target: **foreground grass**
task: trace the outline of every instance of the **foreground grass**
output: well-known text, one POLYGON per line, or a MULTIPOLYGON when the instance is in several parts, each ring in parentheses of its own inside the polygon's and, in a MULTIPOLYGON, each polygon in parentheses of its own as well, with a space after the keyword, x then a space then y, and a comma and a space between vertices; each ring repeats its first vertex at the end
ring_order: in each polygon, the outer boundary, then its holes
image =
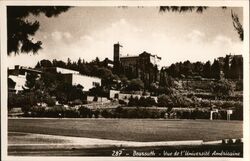
POLYGON ((115 140, 138 141, 148 142, 151 141, 170 141, 193 140, 202 140, 206 141, 217 140, 228 138, 243 138, 243 121, 224 121, 194 120, 165 120, 143 119, 36 119, 28 119, 22 118, 24 119, 8 119, 8 132, 25 132, 32 133, 56 135, 71 136, 95 138, 110 139, 115 140))

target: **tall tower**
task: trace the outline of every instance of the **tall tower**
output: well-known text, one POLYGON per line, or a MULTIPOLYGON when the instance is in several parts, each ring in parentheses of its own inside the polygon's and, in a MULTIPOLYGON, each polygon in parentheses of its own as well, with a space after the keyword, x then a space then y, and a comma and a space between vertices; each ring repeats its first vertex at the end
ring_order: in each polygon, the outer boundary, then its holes
POLYGON ((116 71, 118 71, 120 66, 120 54, 121 56, 120 52, 120 48, 122 47, 119 43, 119 42, 115 44, 114 45, 114 55, 113 55, 114 69, 116 71))
POLYGON ((120 47, 122 47, 119 43, 119 42, 115 44, 114 45, 114 60, 112 61, 117 62, 121 61, 120 60, 120 47))

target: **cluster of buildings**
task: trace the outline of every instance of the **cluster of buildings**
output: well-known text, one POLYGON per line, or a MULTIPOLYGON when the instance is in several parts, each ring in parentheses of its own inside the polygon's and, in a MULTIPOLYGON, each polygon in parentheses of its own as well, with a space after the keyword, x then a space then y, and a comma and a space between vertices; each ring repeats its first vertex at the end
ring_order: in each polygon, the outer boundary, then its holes
MULTIPOLYGON (((158 64, 162 57, 159 57, 150 53, 144 52, 136 56, 122 56, 121 50, 121 46, 118 41, 114 46, 113 61, 107 62, 112 65, 114 72, 121 73, 125 74, 129 79, 135 78, 139 78, 143 81, 145 85, 149 85, 153 82, 157 81, 159 79, 158 64)), ((92 88, 97 86, 101 86, 101 80, 100 78, 82 75, 77 71, 62 68, 58 67, 50 67, 39 69, 33 69, 20 66, 16 65, 14 69, 8 69, 8 81, 13 83, 9 83, 9 91, 16 93, 25 89, 26 87, 26 79, 27 73, 34 73, 38 75, 38 80, 44 72, 55 73, 59 73, 63 75, 64 81, 72 85, 78 85, 78 84, 82 86, 84 91, 88 91, 92 88)))
POLYGON ((77 71, 67 69, 56 67, 52 67, 44 68, 41 70, 32 69, 16 65, 14 69, 9 69, 8 72, 8 81, 15 82, 13 83, 9 83, 9 88, 8 86, 9 92, 13 92, 17 93, 20 91, 24 90, 26 87, 26 77, 28 73, 34 73, 38 75, 37 79, 39 79, 43 73, 47 72, 54 73, 58 73, 62 74, 64 81, 72 85, 80 85, 83 87, 83 91, 89 91, 89 89, 90 89, 97 86, 101 86, 101 79, 96 77, 92 77, 84 75, 82 75, 77 71))

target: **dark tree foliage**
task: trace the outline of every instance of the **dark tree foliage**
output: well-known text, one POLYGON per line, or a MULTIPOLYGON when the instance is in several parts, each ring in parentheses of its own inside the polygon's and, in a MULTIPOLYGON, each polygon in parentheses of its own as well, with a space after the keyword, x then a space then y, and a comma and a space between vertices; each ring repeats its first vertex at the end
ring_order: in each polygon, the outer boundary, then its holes
POLYGON ((36 69, 40 69, 41 67, 41 66, 40 62, 38 62, 35 67, 36 69))
POLYGON ((159 96, 158 97, 158 106, 163 107, 173 106, 173 103, 169 95, 161 95, 159 96))
POLYGON ((59 101, 59 102, 64 103, 72 101, 79 99, 80 100, 84 100, 85 96, 84 92, 82 90, 83 87, 79 86, 72 86, 71 84, 65 83, 61 83, 63 84, 59 84, 56 89, 56 96, 59 101), (64 102, 65 101, 67 102, 64 102))
POLYGON ((229 72, 230 68, 230 63, 229 56, 228 54, 225 58, 224 65, 223 66, 223 70, 225 77, 225 78, 229 78, 229 74, 230 70, 229 72))
POLYGON ((128 83, 128 87, 126 89, 130 91, 139 91, 143 89, 144 88, 144 84, 142 80, 138 79, 133 79, 128 83))
POLYGON ((86 107, 82 106, 79 108, 80 117, 87 118, 87 117, 90 118, 92 117, 93 112, 91 111, 92 110, 86 107))
POLYGON ((68 6, 8 6, 7 9, 7 29, 8 37, 7 35, 8 54, 9 54, 13 52, 16 54, 33 52, 31 53, 37 53, 38 50, 42 48, 42 42, 40 41, 35 41, 30 37, 34 36, 40 25, 38 21, 36 21, 32 22, 26 19, 29 15, 32 15, 37 16, 41 14, 43 14, 48 17, 57 16, 62 12, 66 12, 69 8, 68 6))
POLYGON ((237 14, 233 13, 232 9, 231 11, 231 15, 233 20, 233 25, 238 34, 241 41, 243 41, 244 37, 244 31, 242 25, 239 21, 239 18, 237 14))
POLYGON ((198 7, 192 6, 160 6, 160 10, 158 11, 163 12, 169 11, 182 13, 183 12, 190 12, 194 11, 198 13, 201 13, 209 7, 205 6, 196 6, 198 7))
POLYGON ((211 84, 211 88, 213 92, 218 97, 216 98, 220 99, 224 97, 230 96, 233 92, 234 91, 233 86, 231 82, 227 80, 218 80, 220 81, 211 84))
POLYGON ((230 73, 230 78, 233 79, 242 79, 243 77, 243 58, 241 57, 233 57, 232 61, 231 62, 230 71, 229 75, 230 73))
MULTIPOLYGON (((141 98, 137 101, 138 100, 134 100, 135 106, 144 107, 151 107, 156 105, 156 103, 155 99, 154 99, 150 97, 145 97, 147 98, 143 97, 139 97, 141 98)), ((130 100, 131 102, 131 99, 130 100)))
POLYGON ((14 89, 16 85, 16 81, 15 83, 11 78, 8 78, 8 88, 10 88, 14 89))
POLYGON ((221 75, 221 71, 219 61, 215 59, 214 62, 211 67, 212 77, 216 79, 220 79, 221 75))
POLYGON ((139 101, 138 97, 132 97, 132 95, 129 99, 128 106, 138 106, 139 102, 139 101))
POLYGON ((207 61, 204 66, 203 69, 203 77, 208 78, 212 77, 211 76, 211 65, 210 61, 207 61))
POLYGON ((185 61, 182 66, 181 73, 182 74, 187 76, 188 75, 192 75, 193 71, 192 73, 193 70, 192 68, 194 68, 192 66, 194 65, 189 62, 191 61, 185 61))
POLYGON ((51 62, 51 61, 43 59, 43 60, 40 61, 40 66, 43 67, 52 67, 53 66, 51 62))
POLYGON ((174 64, 172 64, 168 67, 165 67, 160 70, 160 74, 159 85, 161 87, 172 87, 173 85, 173 78, 191 78, 195 79, 210 78, 219 79, 223 77, 222 71, 224 74, 225 78, 230 79, 242 79, 243 77, 243 57, 240 55, 233 55, 229 54, 231 55, 227 55, 223 58, 215 59, 212 65, 211 64, 208 60, 205 64, 201 62, 195 62, 191 63, 190 61, 178 62, 174 64))
POLYGON ((29 88, 29 89, 33 89, 31 88, 35 87, 36 80, 38 77, 38 75, 34 73, 27 73, 26 78, 26 82, 25 86, 29 88))
POLYGON ((55 58, 52 62, 52 64, 55 68, 56 67, 66 68, 66 63, 62 61, 57 61, 55 58))
POLYGON ((99 97, 108 97, 108 91, 106 91, 103 87, 99 86, 95 87, 94 87, 89 90, 89 95, 99 97))
POLYGON ((180 75, 180 70, 179 65, 177 62, 176 64, 172 64, 167 70, 170 76, 171 75, 173 77, 179 77, 180 75))

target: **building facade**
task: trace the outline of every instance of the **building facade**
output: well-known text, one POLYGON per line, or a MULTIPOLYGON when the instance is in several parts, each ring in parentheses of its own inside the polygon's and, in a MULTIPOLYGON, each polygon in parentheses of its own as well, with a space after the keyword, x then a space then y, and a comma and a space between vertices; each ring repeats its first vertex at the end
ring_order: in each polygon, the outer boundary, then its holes
POLYGON ((79 74, 79 72, 77 71, 62 68, 56 67, 45 68, 41 70, 43 71, 23 67, 15 66, 15 68, 13 69, 9 69, 8 72, 8 88, 9 92, 17 93, 24 90, 26 88, 26 81, 27 81, 26 77, 28 73, 33 73, 38 75, 37 79, 39 79, 43 73, 47 72, 56 74, 57 73, 61 74, 63 76, 63 80, 67 83, 71 84, 72 85, 80 85, 83 87, 83 91, 90 91, 88 90, 94 87, 101 86, 101 80, 100 78, 83 75, 79 74))
POLYGON ((63 74, 65 81, 66 82, 71 84, 72 85, 81 85, 83 87, 83 91, 89 91, 90 89, 94 87, 101 86, 101 79, 96 77, 92 77, 78 74, 67 73, 69 74, 63 74))
POLYGON ((139 78, 143 81, 146 86, 148 85, 149 86, 150 84, 159 80, 159 76, 158 65, 161 59, 161 57, 152 54, 145 51, 137 56, 122 56, 121 50, 122 46, 118 43, 114 45, 114 51, 113 55, 114 71, 117 73, 123 73, 130 79, 135 78, 139 78))
POLYGON ((62 74, 65 82, 70 84, 73 85, 81 85, 83 87, 83 91, 88 91, 92 88, 94 87, 101 86, 101 79, 96 77, 86 76, 87 75, 82 75, 77 71, 63 68, 57 67, 52 67, 44 69, 44 71, 49 72, 62 74))
POLYGON ((21 67, 18 65, 16 65, 14 69, 8 69, 8 88, 9 92, 17 93, 24 90, 24 89, 28 87, 26 87, 26 77, 28 73, 32 73, 37 75, 38 76, 37 78, 38 80, 41 76, 42 72, 38 70, 33 69, 25 67, 21 67))
POLYGON ((43 68, 43 71, 48 72, 54 73, 65 74, 79 74, 79 72, 74 70, 67 69, 59 67, 46 67, 48 68, 43 68))

